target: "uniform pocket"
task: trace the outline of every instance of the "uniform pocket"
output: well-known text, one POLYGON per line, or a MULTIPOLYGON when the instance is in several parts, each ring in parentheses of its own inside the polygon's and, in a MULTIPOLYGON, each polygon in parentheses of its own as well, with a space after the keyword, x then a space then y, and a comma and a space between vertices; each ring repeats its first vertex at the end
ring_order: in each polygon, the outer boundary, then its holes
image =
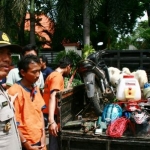
MULTIPOLYGON (((14 117, 14 112, 12 108, 11 109, 10 104, 7 105, 2 107, 1 106, 0 115, 0 121, 2 122, 10 119, 14 117)), ((9 103, 8 100, 7 102, 9 103)))

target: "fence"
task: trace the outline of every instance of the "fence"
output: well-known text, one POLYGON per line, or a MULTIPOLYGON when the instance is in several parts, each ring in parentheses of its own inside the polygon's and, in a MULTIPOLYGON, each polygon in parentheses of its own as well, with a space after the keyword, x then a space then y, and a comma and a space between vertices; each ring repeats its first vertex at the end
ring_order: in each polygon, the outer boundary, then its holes
POLYGON ((53 64, 56 57, 59 52, 49 51, 42 51, 41 50, 40 55, 45 55, 46 56, 48 60, 48 64, 53 64))

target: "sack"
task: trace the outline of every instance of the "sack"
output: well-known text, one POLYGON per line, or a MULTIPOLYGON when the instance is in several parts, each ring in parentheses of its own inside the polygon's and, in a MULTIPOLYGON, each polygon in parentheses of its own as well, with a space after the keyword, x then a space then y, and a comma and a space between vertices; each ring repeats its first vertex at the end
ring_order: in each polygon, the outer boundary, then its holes
POLYGON ((111 137, 116 137, 117 138, 121 137, 126 129, 127 129, 128 125, 132 125, 131 124, 130 120, 124 117, 121 117, 117 119, 111 123, 108 127, 106 131, 106 134, 111 137))
POLYGON ((142 124, 147 123, 147 121, 150 117, 149 113, 145 110, 136 110, 132 112, 131 115, 131 121, 135 122, 137 124, 142 124))
POLYGON ((149 113, 145 110, 137 110, 133 112, 132 111, 130 120, 134 123, 135 123, 135 132, 137 136, 146 136, 150 134, 150 117, 149 113))

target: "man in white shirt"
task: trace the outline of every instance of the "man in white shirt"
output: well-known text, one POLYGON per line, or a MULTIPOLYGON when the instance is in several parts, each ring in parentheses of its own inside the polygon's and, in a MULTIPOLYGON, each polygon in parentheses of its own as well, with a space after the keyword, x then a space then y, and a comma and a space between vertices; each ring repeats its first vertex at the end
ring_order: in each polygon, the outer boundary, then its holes
MULTIPOLYGON (((10 71, 8 74, 6 81, 6 87, 8 88, 18 81, 21 80, 20 75, 19 77, 19 72, 18 68, 15 68, 11 70, 10 71)), ((21 53, 23 58, 24 56, 28 55, 36 55, 36 56, 38 55, 38 51, 35 45, 29 44, 27 45, 23 48, 21 53)), ((40 76, 38 80, 35 84, 41 89, 39 90, 43 90, 44 86, 44 81, 43 76, 41 71, 40 76)))

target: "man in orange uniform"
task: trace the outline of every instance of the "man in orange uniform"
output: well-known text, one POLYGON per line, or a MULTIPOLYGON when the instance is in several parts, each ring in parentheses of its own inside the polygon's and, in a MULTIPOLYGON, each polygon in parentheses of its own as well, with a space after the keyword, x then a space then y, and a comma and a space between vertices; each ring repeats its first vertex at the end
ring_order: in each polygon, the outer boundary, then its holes
POLYGON ((57 104, 55 96, 56 96, 57 91, 60 91, 64 89, 64 83, 63 76, 67 76, 70 73, 72 65, 72 61, 69 58, 65 57, 61 59, 59 63, 59 67, 48 76, 45 82, 44 92, 43 97, 45 101, 46 105, 46 109, 44 110, 43 111, 46 116, 48 113, 48 119, 49 123, 48 124, 48 128, 50 133, 49 150, 57 150, 59 149, 59 145, 56 137, 58 136, 59 128, 56 122, 55 122, 57 115, 57 104))
POLYGON ((42 109, 45 105, 45 103, 41 95, 39 88, 36 86, 34 86, 35 82, 38 80, 40 73, 41 68, 40 63, 40 61, 38 57, 33 55, 27 55, 18 63, 19 75, 20 75, 22 79, 21 80, 17 82, 8 89, 8 93, 14 96, 17 92, 19 94, 14 102, 14 103, 16 119, 20 136, 20 137, 22 144, 23 150, 43 150, 46 148, 45 145, 45 137, 44 122, 42 109))

